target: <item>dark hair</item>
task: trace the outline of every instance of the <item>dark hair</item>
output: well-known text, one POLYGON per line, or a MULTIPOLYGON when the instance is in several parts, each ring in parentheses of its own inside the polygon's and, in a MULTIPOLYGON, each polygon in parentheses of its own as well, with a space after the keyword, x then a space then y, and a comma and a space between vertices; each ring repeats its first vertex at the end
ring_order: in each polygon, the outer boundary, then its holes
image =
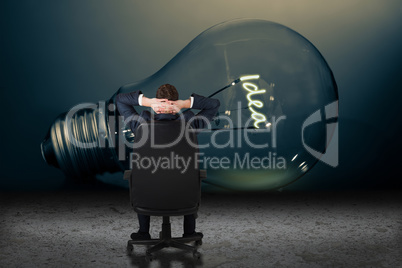
POLYGON ((156 93, 156 98, 162 99, 166 99, 174 101, 178 100, 179 95, 177 89, 172 85, 168 84, 164 84, 159 87, 156 93))

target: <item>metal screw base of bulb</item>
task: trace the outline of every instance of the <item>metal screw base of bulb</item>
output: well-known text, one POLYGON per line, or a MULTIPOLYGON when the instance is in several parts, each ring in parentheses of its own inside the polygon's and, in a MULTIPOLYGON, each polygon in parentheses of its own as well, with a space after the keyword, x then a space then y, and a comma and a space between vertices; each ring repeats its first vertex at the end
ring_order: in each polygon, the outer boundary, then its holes
POLYGON ((108 148, 108 140, 110 136, 106 134, 108 130, 106 115, 98 107, 95 109, 83 109, 73 115, 70 120, 67 120, 67 113, 60 114, 50 128, 41 146, 42 155, 47 163, 61 169, 67 176, 79 181, 92 180, 96 174, 101 174, 107 171, 112 172, 120 171, 122 169, 119 164, 114 148, 108 148), (69 134, 78 141, 84 144, 93 143, 97 145, 87 148, 73 144, 68 137, 69 134), (99 146, 101 139, 107 144, 104 146, 99 146))

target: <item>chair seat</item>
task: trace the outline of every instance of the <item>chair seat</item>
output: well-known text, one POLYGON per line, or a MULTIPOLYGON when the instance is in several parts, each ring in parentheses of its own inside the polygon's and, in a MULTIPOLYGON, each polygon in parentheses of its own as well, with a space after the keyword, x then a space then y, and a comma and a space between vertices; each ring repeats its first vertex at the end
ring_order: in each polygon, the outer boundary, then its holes
POLYGON ((134 211, 138 213, 143 215, 156 216, 178 216, 189 215, 197 213, 198 209, 198 206, 194 206, 196 207, 171 210, 162 210, 147 208, 138 207, 134 207, 134 211))
POLYGON ((138 214, 163 217, 162 228, 158 239, 146 240, 129 240, 127 246, 128 251, 133 250, 133 245, 154 245, 146 250, 148 260, 152 260, 152 253, 167 247, 173 247, 192 252, 196 259, 201 258, 197 248, 202 242, 203 235, 199 233, 184 237, 172 237, 171 229, 170 216, 178 216, 193 215, 196 219, 201 197, 201 178, 206 176, 205 172, 200 172, 198 162, 198 147, 193 145, 198 144, 196 133, 190 133, 191 127, 183 128, 181 120, 174 121, 154 121, 138 126, 135 132, 135 139, 133 149, 134 154, 132 164, 132 172, 127 172, 126 176, 129 180, 131 205, 138 214), (195 242, 194 245, 187 245, 191 242, 195 242), (165 164, 155 164, 160 162, 165 164))

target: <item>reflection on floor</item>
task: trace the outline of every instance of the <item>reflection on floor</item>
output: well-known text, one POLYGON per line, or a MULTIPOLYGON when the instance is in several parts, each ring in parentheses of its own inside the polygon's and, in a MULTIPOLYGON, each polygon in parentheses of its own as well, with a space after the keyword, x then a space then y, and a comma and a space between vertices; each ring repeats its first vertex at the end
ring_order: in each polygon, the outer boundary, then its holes
MULTIPOLYGON (((132 254, 126 253, 126 244, 131 232, 136 231, 138 227, 136 216, 129 204, 128 190, 114 190, 108 191, 104 190, 93 191, 72 191, 45 193, 2 193, 0 199, 0 267, 131 267, 314 267, 402 267, 402 192, 395 192, 289 193, 270 193, 247 195, 219 195, 203 194, 202 203, 197 222, 198 230, 204 233, 203 245, 198 249, 202 255, 200 260, 194 261, 191 254, 175 249, 169 248, 155 254, 156 259, 149 264, 145 259, 145 246, 137 246, 132 254)), ((172 234, 180 237, 182 233, 182 217, 172 217, 172 234)), ((157 238, 161 225, 161 218, 152 218, 151 235, 157 238)))

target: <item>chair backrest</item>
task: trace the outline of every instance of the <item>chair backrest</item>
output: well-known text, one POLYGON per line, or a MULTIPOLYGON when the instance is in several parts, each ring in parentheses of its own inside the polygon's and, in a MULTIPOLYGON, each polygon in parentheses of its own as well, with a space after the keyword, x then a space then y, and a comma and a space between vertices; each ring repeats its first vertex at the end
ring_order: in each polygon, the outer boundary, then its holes
POLYGON ((135 134, 134 147, 130 157, 132 172, 130 180, 130 199, 135 211, 139 212, 137 208, 153 210, 179 210, 197 207, 199 203, 201 194, 201 186, 198 164, 198 145, 196 133, 189 126, 185 127, 182 120, 176 120, 174 121, 154 121, 142 124, 136 129, 135 134))

